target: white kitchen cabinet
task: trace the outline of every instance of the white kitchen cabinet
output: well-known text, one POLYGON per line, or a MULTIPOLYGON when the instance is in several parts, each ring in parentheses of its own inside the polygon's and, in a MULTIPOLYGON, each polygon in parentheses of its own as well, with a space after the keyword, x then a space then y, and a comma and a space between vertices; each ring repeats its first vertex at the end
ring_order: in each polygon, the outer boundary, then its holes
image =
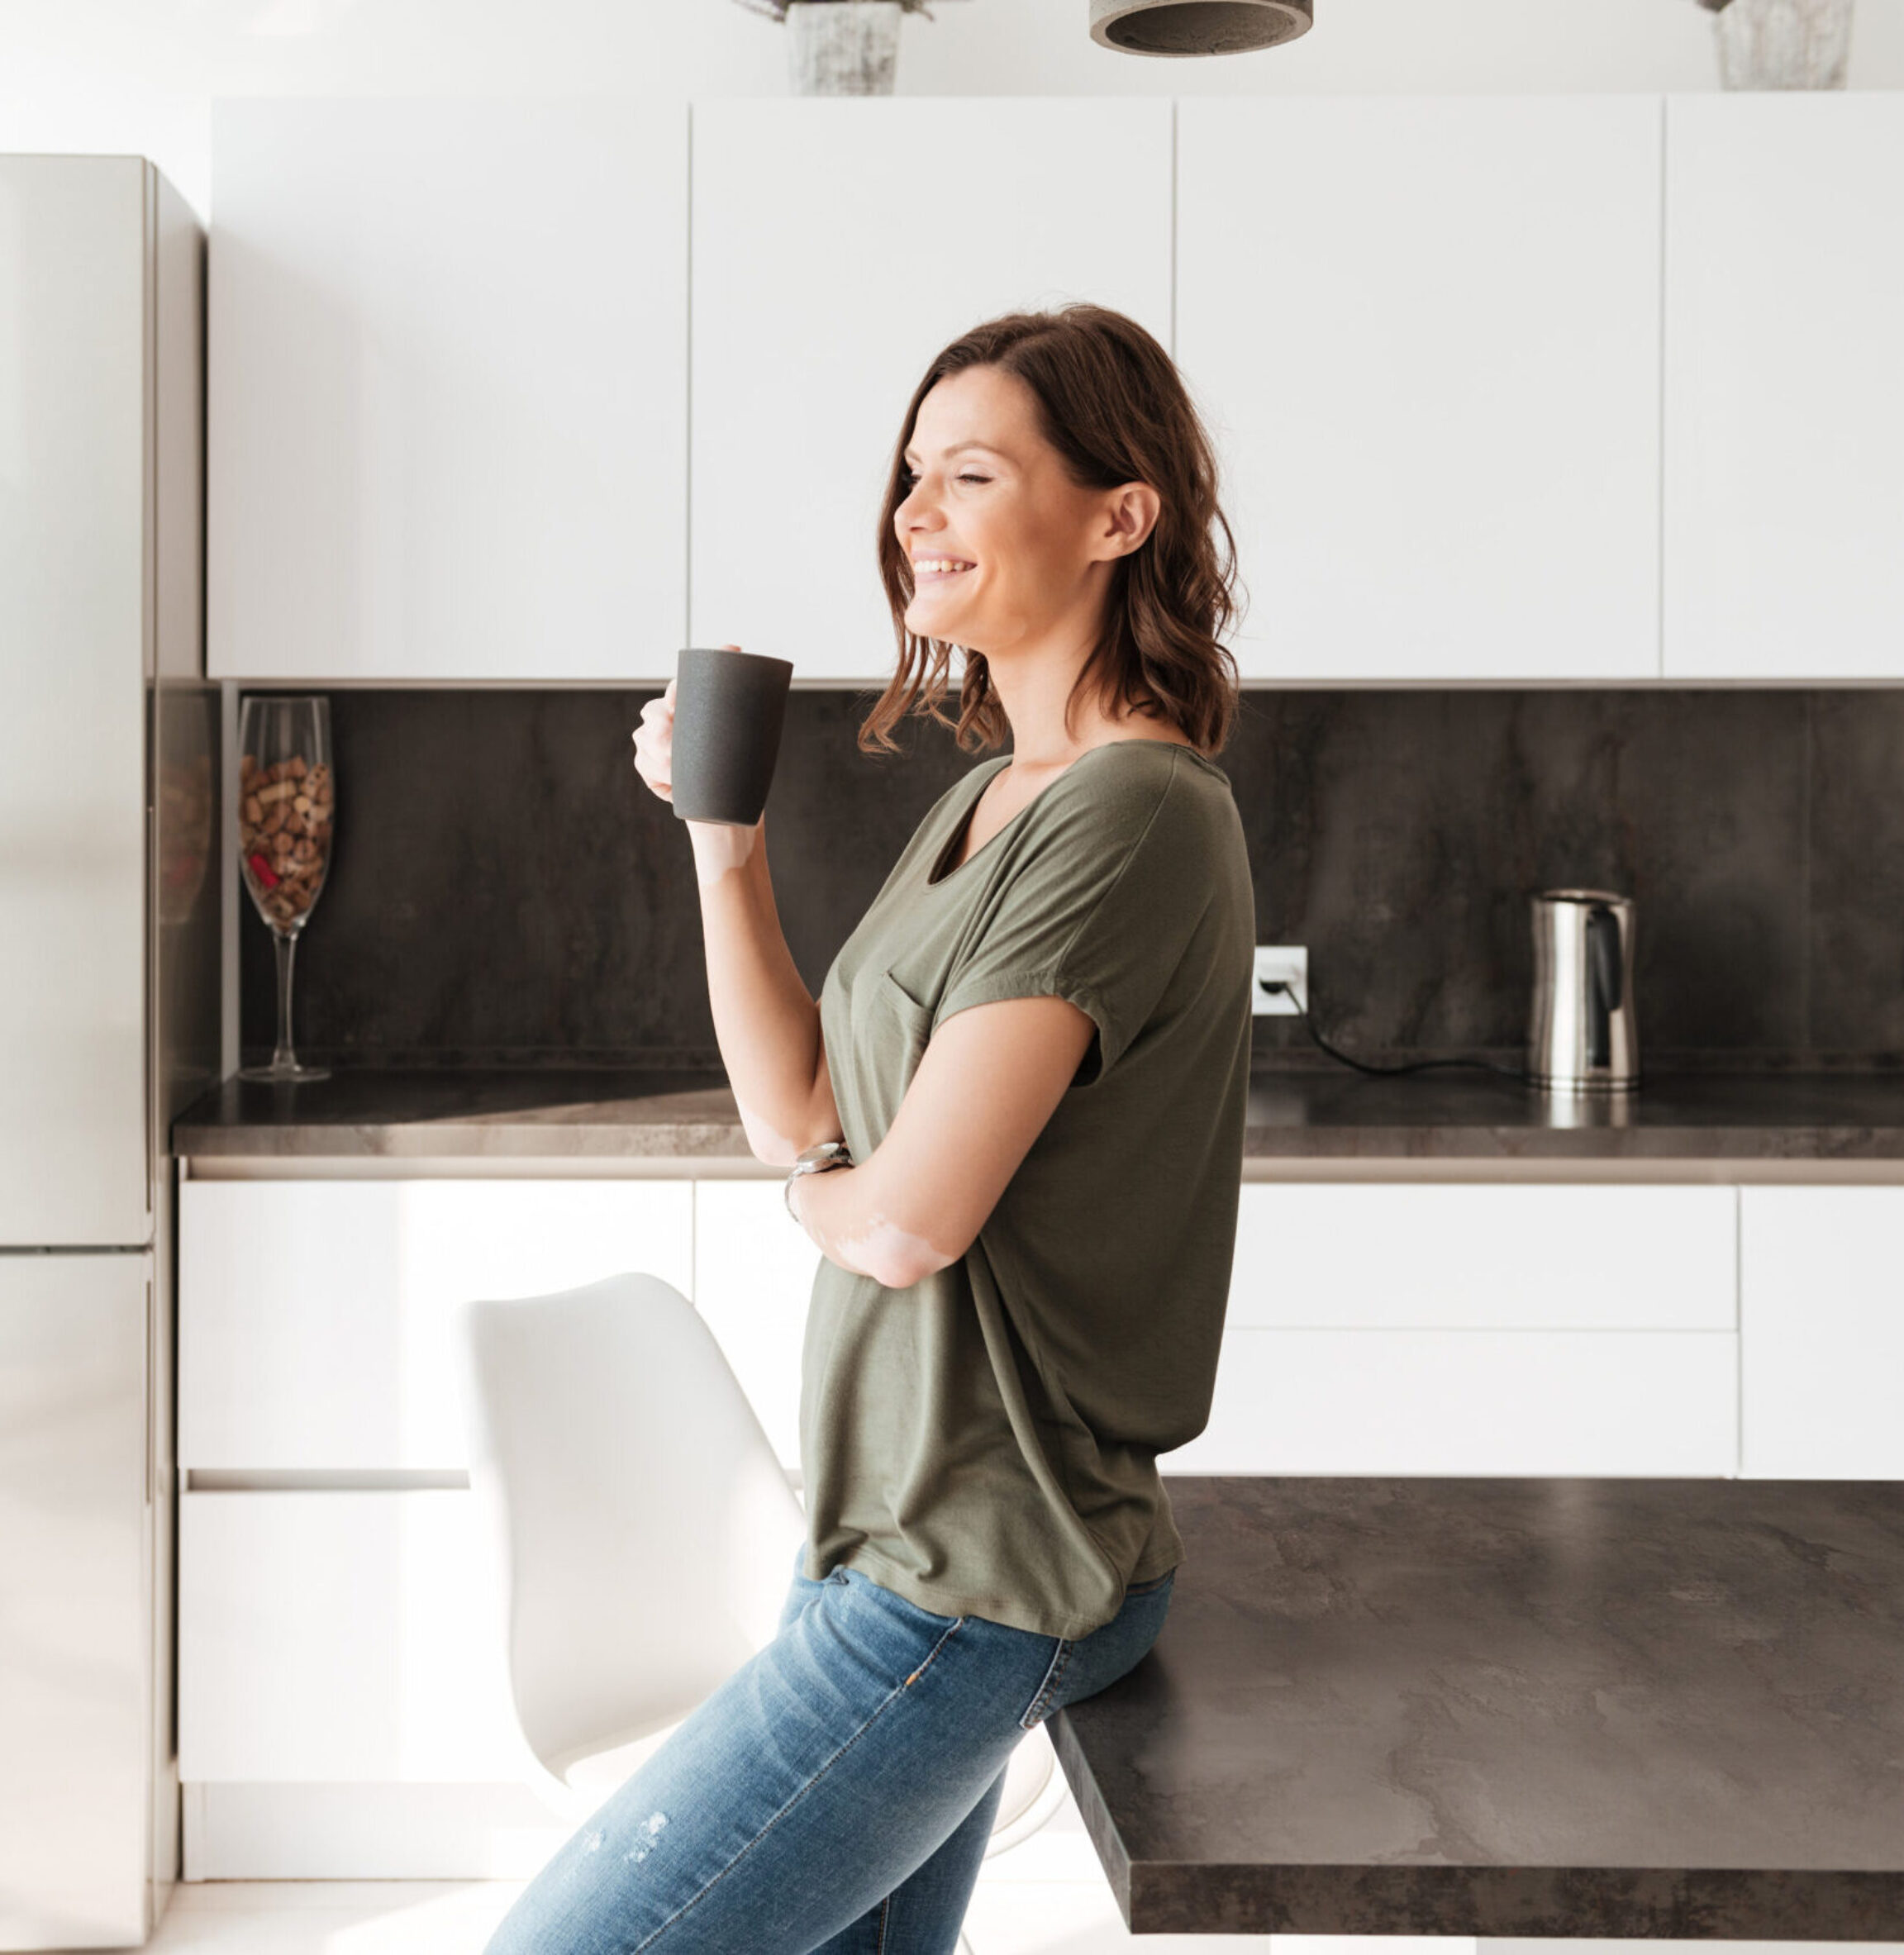
POLYGON ((1726 1185, 1246 1183, 1242 1187, 1227 1324, 1279 1329, 1735 1330, 1737 1321, 1735 1245, 1738 1189, 1726 1185))
POLYGON ((188 1881, 504 1880, 526 1881, 539 1872, 574 1829, 526 1781, 249 1781, 198 1780, 181 1785, 184 1879, 188 1881))
POLYGON ((1341 681, 1622 679, 1658 677, 1661 121, 1659 97, 1185 98, 1178 103, 1176 356, 1221 449, 1225 500, 1251 606, 1234 646, 1245 678, 1341 681))
POLYGON ((798 680, 884 681, 897 659, 894 629, 876 566, 878 515, 912 392, 940 347, 992 316, 1083 298, 1127 312, 1169 347, 1172 103, 1162 98, 909 98, 701 101, 693 105, 691 606, 693 640, 791 659, 798 680))
POLYGON ((684 631, 688 108, 685 102, 602 99, 231 99, 213 105, 208 289, 208 673, 254 681, 665 679, 684 631))
POLYGON ((1877 92, 1723 93, 1668 98, 1664 674, 1669 678, 1802 679, 1811 683, 1904 677, 1904 399, 1897 350, 1904 341, 1904 227, 1897 218, 1897 185, 1904 180, 1904 93, 1877 92))
POLYGON ((695 1183, 695 1301, 767 1432, 783 1468, 799 1468, 798 1420, 803 1337, 811 1294, 821 1253, 787 1209, 782 1179, 769 1181, 702 1181, 695 1183))
POLYGON ((693 1183, 687 1180, 185 1181, 181 1188, 178 1465, 184 1469, 442 1469, 467 1466, 466 1442, 451 1342, 454 1308, 464 1300, 531 1296, 578 1286, 626 1271, 653 1273, 693 1296, 693 1183))
POLYGON ((1754 1477, 1904 1480, 1904 1411, 1901 1411, 1899 1380, 1904 1377, 1904 1275, 1900 1272, 1898 1244, 1904 1239, 1904 1188, 1878 1187, 1747 1187, 1741 1191, 1742 1473, 1754 1477))
POLYGON ((1246 1183, 1240 1191, 1236 1253, 1211 1415, 1203 1434, 1162 1459, 1166 1472, 1612 1474, 1737 1472, 1736 1188, 1695 1186, 1246 1183))
POLYGON ((1584 1476, 1730 1476, 1738 1472, 1737 1336, 1723 1331, 1281 1330, 1239 1324, 1226 1329, 1210 1420, 1202 1434, 1159 1460, 1164 1474, 1255 1473, 1584 1476))
POLYGON ((510 1711, 501 1633, 480 1543, 474 1496, 465 1491, 187 1491, 180 1496, 179 1774, 185 1781, 506 1781, 524 1772, 526 1753, 510 1711))

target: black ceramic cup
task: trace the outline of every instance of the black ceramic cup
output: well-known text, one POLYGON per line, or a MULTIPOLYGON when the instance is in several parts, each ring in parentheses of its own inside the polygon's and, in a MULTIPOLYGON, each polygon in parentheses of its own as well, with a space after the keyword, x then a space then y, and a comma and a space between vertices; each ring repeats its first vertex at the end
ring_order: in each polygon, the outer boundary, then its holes
POLYGON ((683 648, 678 655, 670 773, 673 811, 678 818, 752 827, 761 817, 774 773, 793 667, 791 661, 723 648, 683 648))

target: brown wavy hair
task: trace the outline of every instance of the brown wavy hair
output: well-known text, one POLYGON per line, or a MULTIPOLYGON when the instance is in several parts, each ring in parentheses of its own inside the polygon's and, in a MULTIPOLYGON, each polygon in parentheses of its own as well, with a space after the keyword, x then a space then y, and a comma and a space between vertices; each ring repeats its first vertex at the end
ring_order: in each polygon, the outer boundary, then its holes
POLYGON ((910 561, 896 534, 895 513, 907 497, 904 458, 923 398, 942 378, 977 366, 992 366, 1018 377, 1031 393, 1038 428, 1079 487, 1097 490, 1141 480, 1157 490, 1161 508, 1142 545, 1112 562, 1110 597, 1100 633, 1067 702, 1067 724, 1078 693, 1094 688, 1107 711, 1153 711, 1176 726, 1207 757, 1227 744, 1239 711, 1239 671, 1221 639, 1237 617, 1235 540, 1217 502, 1216 453, 1173 362, 1154 335, 1125 314, 1094 304, 1077 302, 1052 311, 1009 313, 975 326, 936 355, 916 388, 895 445, 879 521, 877 554, 899 646, 897 669, 859 730, 862 751, 899 751, 889 730, 913 710, 954 728, 956 744, 969 750, 1001 745, 1010 725, 981 652, 966 650, 956 723, 939 709, 948 687, 952 644, 911 633, 903 617, 914 589, 910 561))

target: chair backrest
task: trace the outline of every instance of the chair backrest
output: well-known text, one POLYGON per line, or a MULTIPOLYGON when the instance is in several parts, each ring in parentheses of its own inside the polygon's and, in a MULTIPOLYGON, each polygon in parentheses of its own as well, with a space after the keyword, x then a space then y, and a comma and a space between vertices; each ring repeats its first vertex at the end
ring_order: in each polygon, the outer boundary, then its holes
POLYGON ((457 1313, 473 1489, 490 1548, 517 1717, 531 1751, 559 1778, 571 1764, 674 1724, 773 1637, 805 1520, 767 1437, 707 1324, 678 1289, 654 1276, 631 1272, 544 1297, 464 1303, 457 1313))

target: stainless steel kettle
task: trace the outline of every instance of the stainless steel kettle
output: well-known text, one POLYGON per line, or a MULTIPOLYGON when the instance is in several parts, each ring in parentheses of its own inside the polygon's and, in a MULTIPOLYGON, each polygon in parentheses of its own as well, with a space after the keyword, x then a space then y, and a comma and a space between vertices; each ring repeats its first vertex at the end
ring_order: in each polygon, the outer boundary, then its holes
POLYGON ((1630 899, 1600 889, 1546 890, 1530 897, 1535 982, 1529 1026, 1526 1068, 1528 1084, 1568 1092, 1615 1092, 1631 1090, 1639 1085, 1638 1042, 1632 985, 1634 906, 1630 899))

